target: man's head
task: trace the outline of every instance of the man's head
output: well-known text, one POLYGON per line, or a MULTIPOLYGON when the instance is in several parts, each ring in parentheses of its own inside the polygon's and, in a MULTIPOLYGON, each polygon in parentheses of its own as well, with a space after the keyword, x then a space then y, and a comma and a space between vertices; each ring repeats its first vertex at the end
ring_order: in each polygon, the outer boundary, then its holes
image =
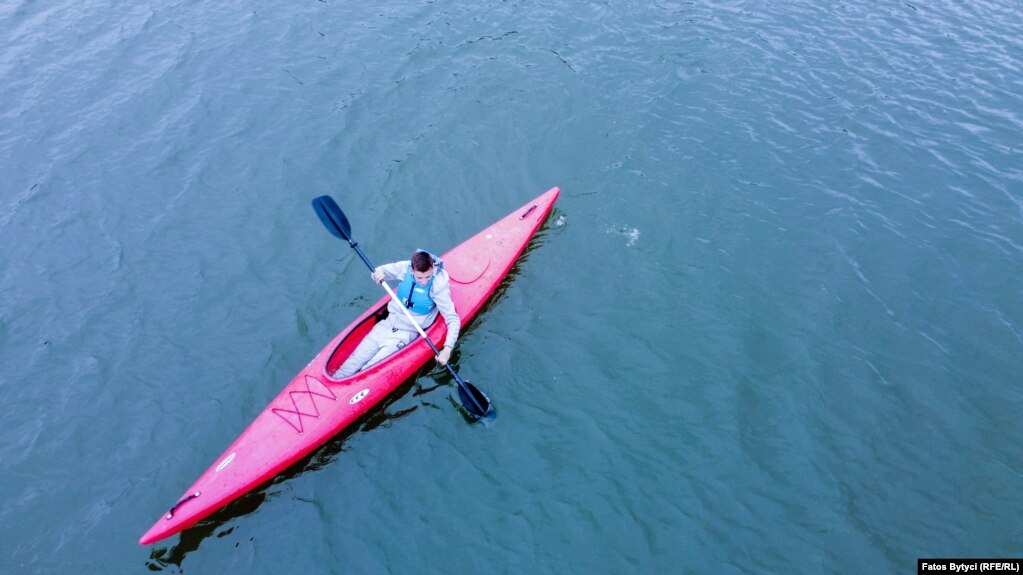
POLYGON ((415 280, 419 285, 423 286, 427 285, 434 275, 434 269, 432 257, 426 252, 421 250, 416 252, 412 255, 411 262, 412 273, 415 280))

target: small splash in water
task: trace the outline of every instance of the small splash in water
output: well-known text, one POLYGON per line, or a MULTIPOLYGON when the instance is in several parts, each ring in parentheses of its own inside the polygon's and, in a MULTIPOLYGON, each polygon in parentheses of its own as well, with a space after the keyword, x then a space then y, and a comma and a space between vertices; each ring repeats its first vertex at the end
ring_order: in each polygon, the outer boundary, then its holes
POLYGON ((627 247, 633 247, 637 242, 641 232, 636 228, 620 227, 622 228, 609 228, 606 232, 620 234, 626 236, 627 240, 627 247))
POLYGON ((630 247, 634 245, 638 240, 640 233, 638 229, 634 228, 629 230, 627 235, 629 239, 627 245, 630 247))
POLYGON ((563 227, 566 223, 566 218, 564 215, 560 215, 554 223, 555 227, 563 227))

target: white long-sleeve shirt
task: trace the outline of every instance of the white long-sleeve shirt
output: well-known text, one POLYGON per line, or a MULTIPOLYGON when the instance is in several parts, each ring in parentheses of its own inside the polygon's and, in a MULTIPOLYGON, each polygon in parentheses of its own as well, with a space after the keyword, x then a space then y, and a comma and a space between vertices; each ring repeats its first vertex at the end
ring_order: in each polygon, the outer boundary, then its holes
MULTIPOLYGON (((443 347, 454 347, 460 333, 460 320, 450 294, 450 279, 440 260, 435 260, 434 269, 435 271, 430 291, 430 295, 437 307, 428 314, 418 314, 409 309, 408 311, 423 330, 435 321, 438 312, 443 316, 447 327, 447 333, 443 347)), ((385 281, 402 281, 410 268, 411 263, 408 259, 379 266, 375 268, 382 273, 385 281)), ((409 331, 416 331, 414 326, 410 324, 400 305, 392 298, 388 305, 389 317, 396 327, 409 331)))

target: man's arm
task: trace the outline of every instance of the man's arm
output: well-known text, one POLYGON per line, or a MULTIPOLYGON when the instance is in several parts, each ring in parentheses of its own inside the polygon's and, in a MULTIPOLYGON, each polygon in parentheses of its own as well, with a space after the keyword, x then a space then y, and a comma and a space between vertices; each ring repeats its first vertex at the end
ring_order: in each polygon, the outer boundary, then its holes
POLYGON ((446 351, 446 356, 450 356, 450 352, 454 347, 460 334, 460 319, 451 297, 449 277, 445 270, 437 273, 431 291, 431 295, 439 311, 444 318, 447 328, 447 332, 442 353, 446 351))
POLYGON ((375 281, 379 282, 385 280, 392 281, 404 279, 406 273, 410 265, 409 260, 404 260, 378 266, 371 275, 375 281))

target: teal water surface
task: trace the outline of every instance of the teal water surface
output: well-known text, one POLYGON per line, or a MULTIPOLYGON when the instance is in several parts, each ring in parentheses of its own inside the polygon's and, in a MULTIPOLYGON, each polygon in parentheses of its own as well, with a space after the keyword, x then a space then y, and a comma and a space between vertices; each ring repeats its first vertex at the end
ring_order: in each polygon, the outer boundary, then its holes
POLYGON ((336 1, 119 3, 15 0, 0 7, 0 381, 6 406, 0 422, 0 573, 908 573, 920 557, 1023 557, 1023 387, 1023 169, 1023 10, 1018 2, 437 2, 345 3, 336 1), (492 398, 500 413, 491 427, 468 425, 458 412, 454 382, 442 369, 425 370, 365 420, 292 470, 195 528, 146 548, 136 540, 338 331, 381 294, 351 250, 323 231, 308 201, 329 193, 345 208, 363 248, 374 261, 400 259, 418 246, 441 252, 555 184, 563 189, 555 211, 495 299, 464 332, 453 364, 492 398))

